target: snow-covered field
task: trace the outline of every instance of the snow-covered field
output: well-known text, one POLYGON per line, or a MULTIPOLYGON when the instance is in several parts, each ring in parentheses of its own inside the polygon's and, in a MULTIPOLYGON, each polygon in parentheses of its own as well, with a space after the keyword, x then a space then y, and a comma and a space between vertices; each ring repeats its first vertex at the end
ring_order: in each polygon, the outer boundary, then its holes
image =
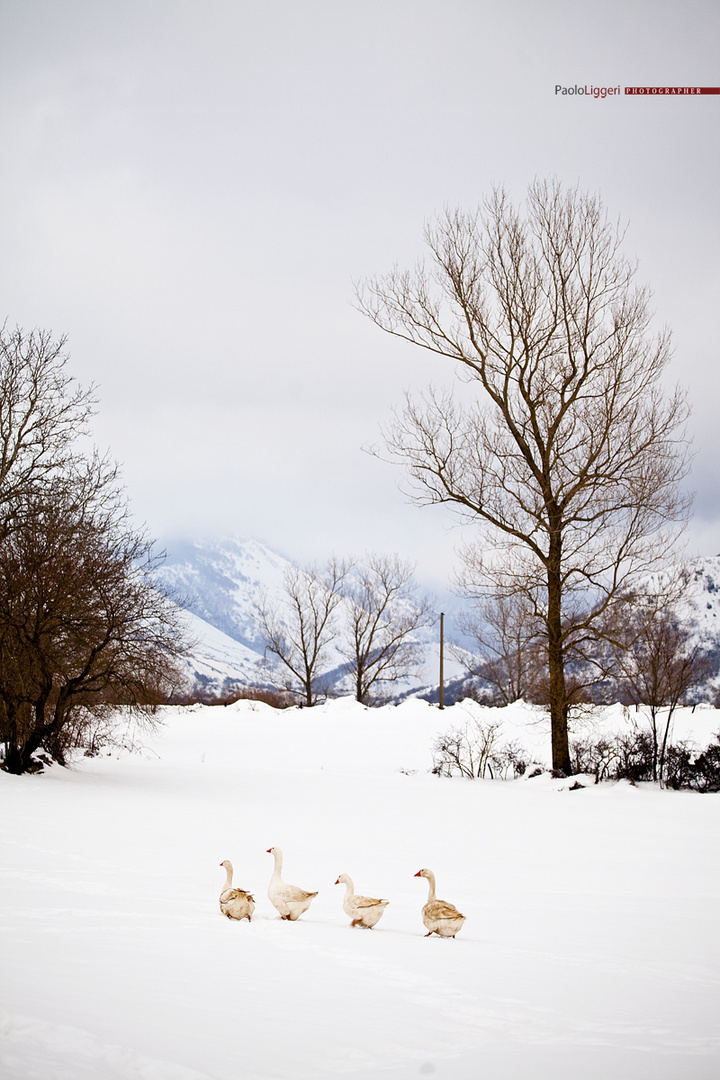
MULTIPOLYGON (((142 739, 143 752, 79 760, 73 769, 17 778, 0 773, 2 908, 0 952, 0 1075, 8 1080, 202 1080, 408 1080, 415 1077, 437 1080, 609 1080, 711 1080, 720 1075, 720 796, 660 791, 653 786, 601 785, 573 791, 547 775, 509 782, 449 780, 429 774, 435 733, 468 717, 469 704, 439 711, 419 702, 369 711, 348 700, 313 709, 278 713, 259 703, 166 711, 163 730, 142 739), (413 874, 423 866, 436 871, 439 895, 458 906, 468 919, 457 939, 425 938, 420 913, 428 886, 413 874), (284 879, 320 893, 298 923, 281 921, 267 899, 272 844, 284 848, 284 879), (350 929, 335 878, 346 871, 359 891, 390 899, 385 916, 374 931, 350 929), (253 923, 228 921, 217 910, 226 857, 235 863, 235 883, 256 893, 253 923)), ((507 732, 545 757, 547 739, 536 712, 515 706, 502 712, 507 732)), ((693 733, 703 746, 720 726, 720 713, 705 709, 678 717, 677 738, 693 733)), ((608 722, 618 727, 622 713, 610 710, 608 722)))

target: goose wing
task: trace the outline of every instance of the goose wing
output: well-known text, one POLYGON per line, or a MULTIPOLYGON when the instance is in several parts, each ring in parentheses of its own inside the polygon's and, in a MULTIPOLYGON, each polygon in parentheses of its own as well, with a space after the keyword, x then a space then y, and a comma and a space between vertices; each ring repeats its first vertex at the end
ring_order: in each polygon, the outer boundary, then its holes
POLYGON ((381 899, 372 898, 359 895, 352 895, 349 899, 349 903, 354 907, 358 909, 366 909, 374 907, 387 905, 389 901, 381 899))
POLYGON ((254 902, 254 897, 250 893, 238 888, 231 888, 223 891, 220 896, 219 900, 221 904, 225 904, 235 900, 249 900, 254 902))
POLYGON ((427 916, 433 919, 456 919, 464 917, 455 906, 448 902, 436 899, 426 904, 424 910, 427 916))
POLYGON ((298 887, 290 885, 284 884, 277 890, 275 895, 280 899, 286 902, 295 903, 301 903, 317 895, 317 891, 313 892, 309 892, 298 887))

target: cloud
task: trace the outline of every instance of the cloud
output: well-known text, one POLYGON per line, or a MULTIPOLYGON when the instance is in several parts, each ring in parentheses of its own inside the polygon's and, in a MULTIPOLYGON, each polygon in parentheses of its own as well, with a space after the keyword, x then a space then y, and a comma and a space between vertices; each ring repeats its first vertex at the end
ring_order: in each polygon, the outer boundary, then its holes
POLYGON ((398 494, 394 472, 361 452, 404 389, 453 377, 437 360, 381 336, 352 307, 354 280, 422 255, 422 223, 446 204, 476 205, 493 182, 504 182, 517 198, 534 176, 550 174, 602 193, 611 211, 629 220, 628 251, 640 258, 640 277, 654 287, 659 319, 676 327, 676 371, 695 403, 696 473, 704 522, 718 521, 713 475, 719 440, 715 416, 717 330, 710 313, 717 300, 717 100, 556 99, 556 82, 647 83, 714 79, 718 11, 713 3, 601 5, 509 3, 500 12, 472 2, 294 3, 167 2, 103 5, 63 0, 12 5, 3 11, 0 96, 5 135, 0 176, 3 314, 13 322, 68 332, 74 372, 101 388, 98 434, 122 462, 137 512, 159 531, 221 530, 257 533, 290 553, 357 536, 373 548, 425 552, 436 530, 446 537, 449 518, 415 511, 398 494))

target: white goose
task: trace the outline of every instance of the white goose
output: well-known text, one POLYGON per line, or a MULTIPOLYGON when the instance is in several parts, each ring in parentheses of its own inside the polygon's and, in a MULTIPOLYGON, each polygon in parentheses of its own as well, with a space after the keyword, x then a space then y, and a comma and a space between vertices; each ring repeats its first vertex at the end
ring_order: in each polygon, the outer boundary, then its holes
POLYGON ((278 911, 283 919, 294 921, 308 909, 317 892, 308 892, 298 887, 287 884, 283 881, 281 875, 283 858, 281 849, 275 846, 266 851, 274 856, 274 869, 269 883, 267 895, 273 905, 278 911))
POLYGON ((429 936, 434 933, 442 937, 455 937, 456 933, 461 929, 465 921, 465 917, 451 904, 436 898, 436 883, 434 873, 428 869, 422 869, 413 876, 423 877, 428 880, 429 889, 428 900, 422 910, 422 918, 428 933, 424 936, 429 936))
POLYGON ((359 926, 371 928, 377 924, 389 902, 388 900, 377 899, 355 894, 353 883, 349 876, 345 874, 341 874, 334 884, 343 884, 347 887, 343 903, 343 909, 350 918, 352 927, 359 926))
POLYGON ((247 918, 249 922, 255 909, 254 897, 249 893, 239 888, 233 888, 232 882, 233 876, 233 866, 229 860, 225 860, 220 864, 226 871, 226 881, 219 898, 220 911, 229 918, 239 920, 247 918))

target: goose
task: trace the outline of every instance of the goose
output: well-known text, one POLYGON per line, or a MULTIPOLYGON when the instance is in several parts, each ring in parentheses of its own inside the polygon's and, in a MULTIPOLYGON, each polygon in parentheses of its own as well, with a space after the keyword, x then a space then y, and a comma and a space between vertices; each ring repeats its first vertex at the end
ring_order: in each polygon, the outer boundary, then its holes
POLYGON ((280 848, 276 846, 266 850, 274 856, 274 869, 269 883, 267 895, 273 905, 284 920, 295 921, 308 909, 317 892, 308 892, 298 887, 287 884, 281 878, 283 856, 280 848))
POLYGON ((239 920, 246 918, 250 921, 255 908, 253 896, 249 893, 241 889, 232 887, 233 871, 232 862, 225 860, 219 865, 226 870, 226 881, 219 898, 220 911, 229 918, 239 920))
POLYGON ((431 870, 423 868, 413 876, 422 877, 428 879, 429 889, 428 900, 422 910, 422 917, 424 924, 428 931, 426 938, 434 933, 442 937, 454 937, 464 924, 465 918, 452 904, 436 898, 436 886, 435 875, 431 870))
POLYGON ((377 899, 355 894, 353 883, 349 876, 341 873, 334 884, 345 884, 346 892, 343 902, 343 909, 350 918, 352 927, 359 926, 367 928, 371 928, 377 924, 389 902, 388 900, 377 899))

